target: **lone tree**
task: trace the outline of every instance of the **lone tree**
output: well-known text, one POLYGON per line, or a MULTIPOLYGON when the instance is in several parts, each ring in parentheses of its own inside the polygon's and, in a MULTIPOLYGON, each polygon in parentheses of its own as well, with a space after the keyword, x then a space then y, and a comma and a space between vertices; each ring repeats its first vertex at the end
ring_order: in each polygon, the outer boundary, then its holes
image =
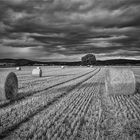
POLYGON ((81 58, 82 62, 82 65, 92 65, 96 64, 96 59, 95 55, 91 54, 88 54, 86 55, 81 58))

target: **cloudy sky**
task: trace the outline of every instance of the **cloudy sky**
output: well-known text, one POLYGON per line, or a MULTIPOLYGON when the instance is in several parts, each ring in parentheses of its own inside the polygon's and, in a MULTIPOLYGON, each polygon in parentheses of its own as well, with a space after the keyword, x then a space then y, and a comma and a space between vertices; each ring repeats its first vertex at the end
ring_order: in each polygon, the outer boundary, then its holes
POLYGON ((140 0, 0 0, 0 58, 25 58, 34 60, 51 61, 61 60, 74 61, 80 60, 81 56, 82 56, 88 53, 94 53, 98 59, 105 60, 103 59, 123 58, 136 59, 140 59, 140 0))

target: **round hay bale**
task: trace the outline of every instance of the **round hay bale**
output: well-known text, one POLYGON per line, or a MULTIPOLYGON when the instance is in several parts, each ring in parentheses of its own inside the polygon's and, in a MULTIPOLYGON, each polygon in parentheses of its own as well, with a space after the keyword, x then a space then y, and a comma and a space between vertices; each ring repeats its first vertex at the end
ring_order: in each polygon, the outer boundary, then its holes
POLYGON ((39 67, 35 68, 38 69, 42 69, 39 67))
POLYGON ((106 94, 109 95, 130 95, 135 93, 136 84, 135 79, 134 73, 130 69, 116 68, 117 69, 113 68, 110 68, 106 70, 105 79, 105 86, 106 94))
POLYGON ((40 69, 33 69, 32 72, 32 76, 41 77, 42 77, 42 70, 40 69))
POLYGON ((62 66, 61 65, 61 69, 64 69, 66 67, 62 66))
POLYGON ((16 98, 18 91, 18 80, 16 74, 12 72, 8 73, 10 72, 5 72, 7 73, 1 73, 0 76, 0 100, 12 100, 16 98))
POLYGON ((21 70, 21 67, 16 67, 16 70, 19 71, 21 70))

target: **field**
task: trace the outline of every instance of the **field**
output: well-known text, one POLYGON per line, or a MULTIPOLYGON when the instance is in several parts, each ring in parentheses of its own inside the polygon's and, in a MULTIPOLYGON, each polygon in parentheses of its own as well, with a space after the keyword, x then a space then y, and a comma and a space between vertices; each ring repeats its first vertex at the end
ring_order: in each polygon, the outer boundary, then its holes
POLYGON ((118 96, 105 96, 105 85, 104 80, 106 67, 95 67, 91 68, 87 67, 66 67, 63 69, 53 66, 55 67, 42 67, 43 73, 43 77, 32 77, 31 72, 34 67, 23 67, 21 71, 16 71, 15 68, 10 68, 0 69, 0 73, 7 71, 13 71, 17 74, 19 83, 19 89, 18 96, 16 101, 0 101, 0 139, 9 140, 24 140, 28 139, 39 140, 37 139, 46 140, 140 140, 140 96, 139 92, 140 74, 140 67, 130 67, 134 72, 136 78, 137 84, 137 90, 134 95, 126 96, 122 95, 118 96))

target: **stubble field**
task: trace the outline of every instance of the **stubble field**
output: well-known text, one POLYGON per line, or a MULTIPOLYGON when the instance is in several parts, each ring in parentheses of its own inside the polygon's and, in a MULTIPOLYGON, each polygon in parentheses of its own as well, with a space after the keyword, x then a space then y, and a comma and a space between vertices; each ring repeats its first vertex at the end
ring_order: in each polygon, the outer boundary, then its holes
MULTIPOLYGON (((11 140, 27 140, 25 139, 42 140, 140 140, 140 94, 138 89, 134 95, 127 96, 123 95, 115 96, 106 96, 105 91, 105 85, 104 80, 106 67, 95 67, 91 68, 87 67, 65 67, 63 70, 59 67, 41 67, 43 72, 43 77, 32 77, 31 72, 34 67, 22 67, 22 71, 16 71, 15 68, 10 68, 0 69, 1 73, 5 71, 13 71, 18 75, 19 89, 16 101, 0 101, 0 139, 11 140)), ((139 87, 140 79, 140 67, 130 67, 133 71, 135 75, 137 83, 137 87, 139 87)))

